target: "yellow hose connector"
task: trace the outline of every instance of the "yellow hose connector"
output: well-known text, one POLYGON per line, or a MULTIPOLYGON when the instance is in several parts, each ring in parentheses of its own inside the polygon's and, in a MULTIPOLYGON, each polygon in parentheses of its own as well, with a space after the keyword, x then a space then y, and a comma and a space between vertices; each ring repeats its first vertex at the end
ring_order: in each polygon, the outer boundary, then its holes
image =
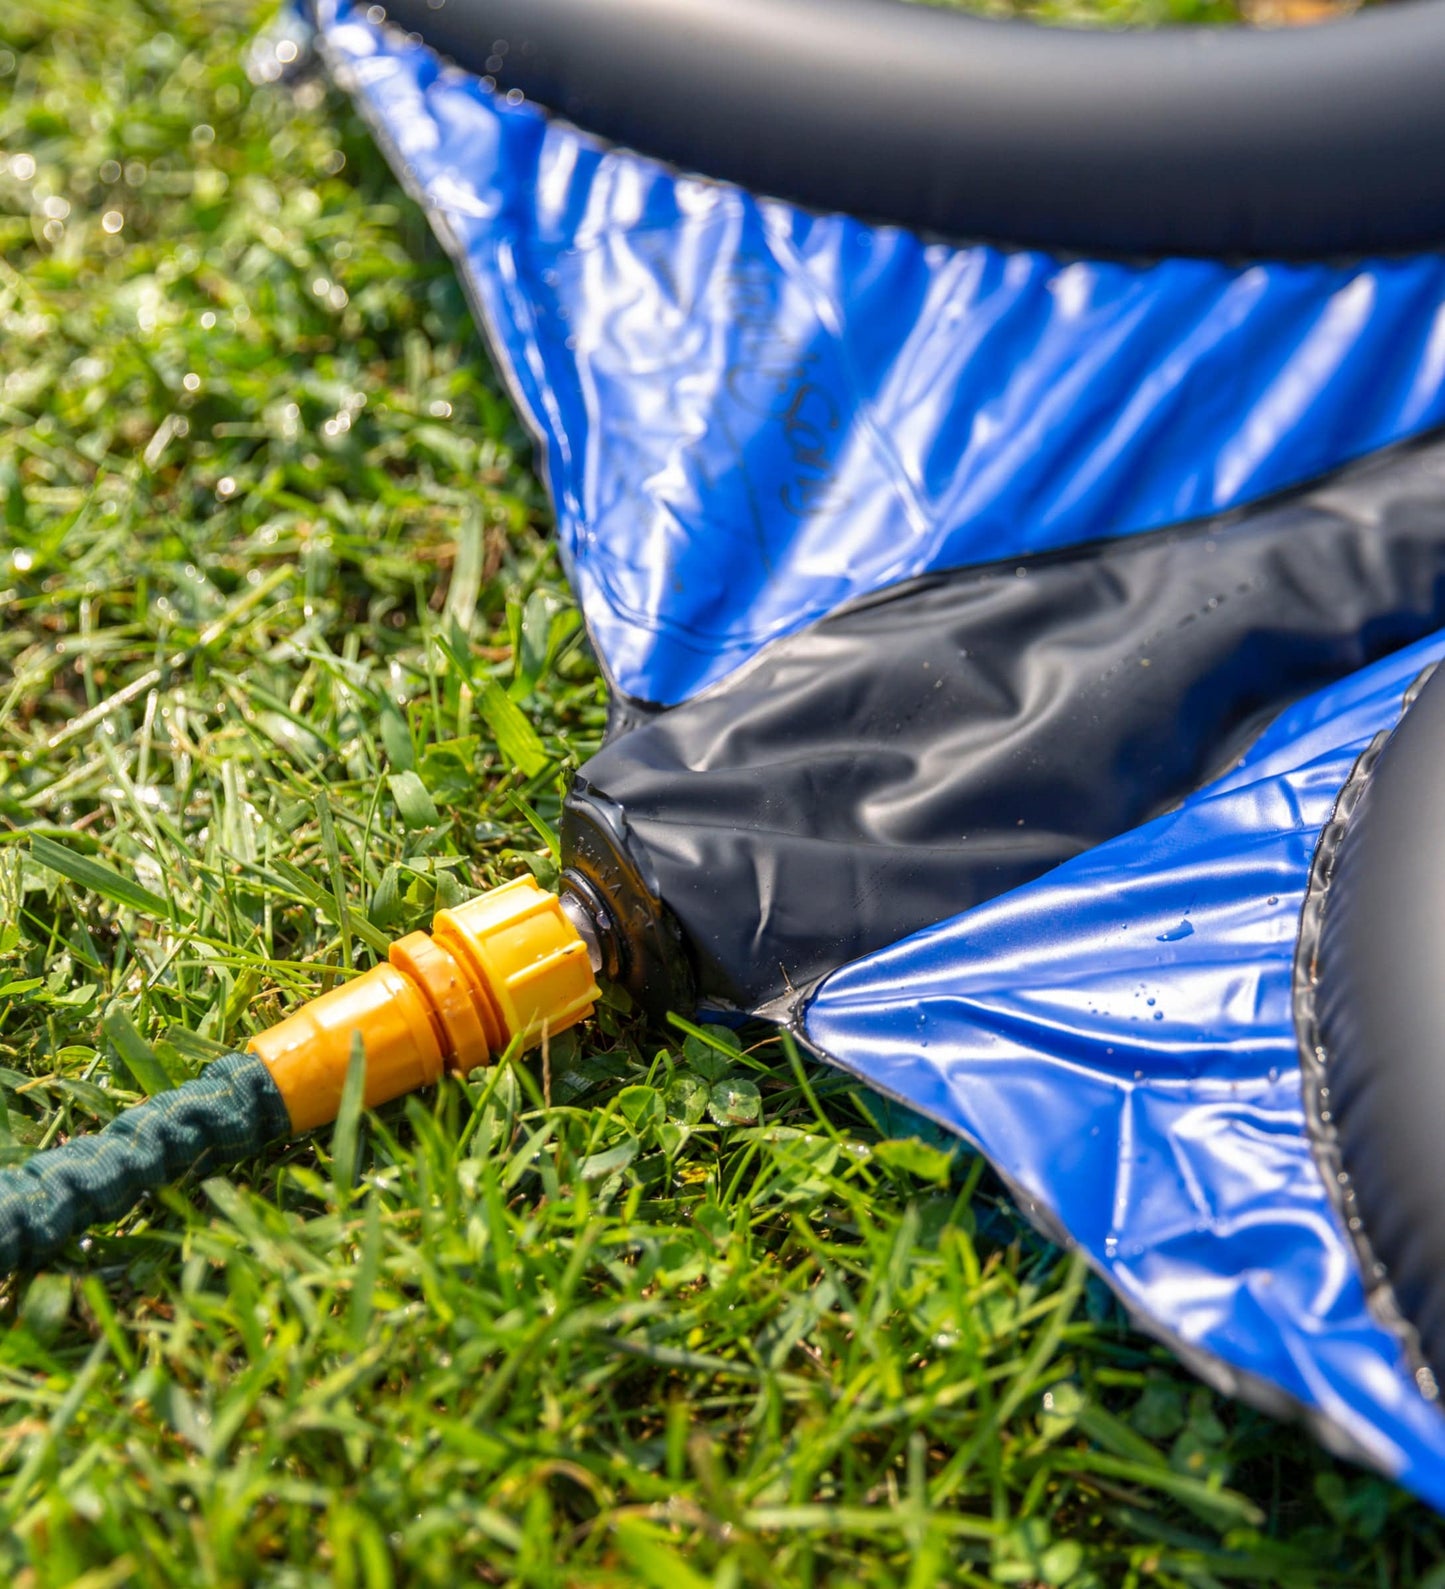
POLYGON ((515 1039, 530 1047, 590 1016, 599 995, 588 947, 557 897, 526 876, 435 916, 431 934, 415 932, 391 944, 387 962, 334 989, 252 1039, 248 1047, 267 1065, 284 1100, 295 1132, 310 1130, 336 1118, 355 1036, 359 1032, 365 1055, 364 1102, 371 1107, 437 1081, 445 1069, 464 1074, 503 1052, 515 1039))

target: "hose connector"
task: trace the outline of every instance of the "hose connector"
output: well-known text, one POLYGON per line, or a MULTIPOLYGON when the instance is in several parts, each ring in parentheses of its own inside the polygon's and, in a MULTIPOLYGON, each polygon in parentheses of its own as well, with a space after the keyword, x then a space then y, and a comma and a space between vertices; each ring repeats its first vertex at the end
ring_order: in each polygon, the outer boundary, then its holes
POLYGON ((267 1065, 285 1103, 294 1133, 312 1129, 336 1118, 356 1033, 365 1052, 364 1101, 369 1108, 434 1082, 447 1070, 464 1074, 506 1050, 515 1041, 530 1047, 590 1016, 598 995, 588 945, 556 896, 525 876, 436 915, 431 934, 414 932, 391 944, 387 962, 323 995, 250 1041, 249 1048, 267 1065))

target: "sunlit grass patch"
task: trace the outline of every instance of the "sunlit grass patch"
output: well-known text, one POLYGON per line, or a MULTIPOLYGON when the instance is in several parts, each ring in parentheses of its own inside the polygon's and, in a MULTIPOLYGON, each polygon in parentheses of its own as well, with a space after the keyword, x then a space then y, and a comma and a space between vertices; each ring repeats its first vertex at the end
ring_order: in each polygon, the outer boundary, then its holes
MULTIPOLYGON (((1388 1485, 1331 1461, 1303 1436, 1211 1394, 1130 1327, 1099 1285, 1026 1228, 973 1157, 758 1032, 648 1034, 615 1002, 588 1034, 210 1180, 182 1185, 38 1277, 0 1282, 0 1570, 21 1584, 880 1584, 1421 1584, 1442 1546, 1436 1521, 1388 1485)), ((470 890, 529 868, 550 881, 561 788, 603 732, 607 701, 557 564, 526 444, 443 259, 346 106, 314 77, 255 90, 243 69, 254 17, 222 0, 33 0, 0 13, 0 1064, 0 1158, 13 1163, 182 1078, 470 890)))

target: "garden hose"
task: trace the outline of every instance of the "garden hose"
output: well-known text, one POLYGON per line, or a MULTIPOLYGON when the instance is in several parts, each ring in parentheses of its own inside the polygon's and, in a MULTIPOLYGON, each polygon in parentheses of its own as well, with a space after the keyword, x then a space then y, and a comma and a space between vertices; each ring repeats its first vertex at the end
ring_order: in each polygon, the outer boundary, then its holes
POLYGON ((218 1168, 336 1119, 357 1038, 364 1054, 363 1102, 370 1108, 437 1081, 446 1070, 463 1075, 514 1047, 530 1047, 590 1016, 597 996, 594 937, 578 905, 523 877, 436 915, 431 934, 414 932, 391 944, 387 961, 315 999, 251 1040, 247 1049, 215 1060, 201 1076, 127 1111, 100 1132, 34 1155, 26 1164, 0 1173, 0 1272, 40 1265, 88 1225, 122 1216, 142 1196, 194 1168, 218 1168))

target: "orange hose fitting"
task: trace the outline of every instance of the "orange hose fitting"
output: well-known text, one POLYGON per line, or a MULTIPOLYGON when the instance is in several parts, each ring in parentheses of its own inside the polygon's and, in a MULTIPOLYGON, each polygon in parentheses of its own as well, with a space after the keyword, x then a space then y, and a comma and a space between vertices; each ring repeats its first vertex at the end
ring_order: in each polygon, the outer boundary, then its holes
POLYGON ((355 1036, 359 1032, 365 1053, 364 1102, 371 1107, 437 1081, 445 1069, 466 1073, 504 1051, 515 1039, 527 1048, 591 1015, 598 994, 587 947, 556 896, 523 877, 436 916, 431 935, 415 931, 391 945, 387 962, 341 985, 251 1040, 249 1048, 267 1064, 284 1099, 295 1133, 311 1129, 336 1118, 355 1036))

